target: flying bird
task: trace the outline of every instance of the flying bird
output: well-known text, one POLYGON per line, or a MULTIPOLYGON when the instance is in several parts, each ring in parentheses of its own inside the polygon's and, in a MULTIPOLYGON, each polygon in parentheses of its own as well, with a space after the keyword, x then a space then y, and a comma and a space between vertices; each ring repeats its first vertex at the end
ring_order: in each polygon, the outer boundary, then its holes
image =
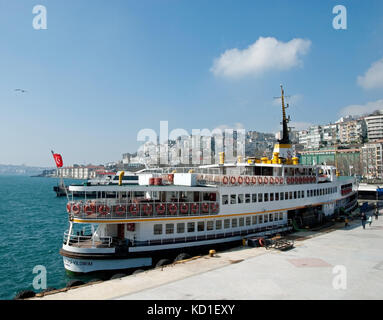
POLYGON ((14 91, 24 93, 28 92, 27 91, 27 90, 16 88, 18 89, 14 89, 14 91))

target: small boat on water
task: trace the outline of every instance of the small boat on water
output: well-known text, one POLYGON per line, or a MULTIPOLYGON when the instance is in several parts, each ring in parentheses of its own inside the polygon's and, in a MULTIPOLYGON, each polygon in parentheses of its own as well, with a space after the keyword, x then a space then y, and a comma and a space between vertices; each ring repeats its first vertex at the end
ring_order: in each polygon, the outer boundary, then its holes
POLYGON ((66 270, 77 273, 84 273, 105 270, 133 269, 152 266, 167 257, 240 244, 244 238, 265 237, 292 231, 294 226, 301 228, 320 224, 330 220, 339 212, 349 212, 357 206, 357 185, 354 177, 339 177, 335 166, 321 165, 300 165, 294 154, 289 137, 283 97, 282 87, 283 138, 275 144, 272 159, 264 158, 249 158, 244 162, 226 163, 222 152, 220 163, 192 168, 159 168, 155 170, 144 170, 138 173, 136 183, 122 184, 120 179, 118 184, 75 185, 69 186, 69 200, 66 206, 70 228, 64 233, 63 244, 60 252, 66 270), (81 192, 83 199, 73 199, 81 192))

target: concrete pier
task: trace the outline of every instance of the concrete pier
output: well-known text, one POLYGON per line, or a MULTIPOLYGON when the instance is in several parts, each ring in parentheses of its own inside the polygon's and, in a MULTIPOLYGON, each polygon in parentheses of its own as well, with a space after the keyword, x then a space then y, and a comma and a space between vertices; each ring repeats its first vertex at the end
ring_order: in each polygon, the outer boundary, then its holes
POLYGON ((295 243, 295 248, 284 252, 271 249, 242 247, 225 252, 219 252, 213 257, 205 256, 157 269, 150 270, 142 273, 44 296, 36 299, 82 299, 143 299, 168 300, 191 299, 203 300, 208 299, 354 299, 383 299, 383 218, 381 214, 378 220, 373 219, 372 225, 363 229, 359 220, 352 221, 349 227, 345 228, 343 223, 339 223, 325 232, 300 232, 293 235, 305 237, 295 243))

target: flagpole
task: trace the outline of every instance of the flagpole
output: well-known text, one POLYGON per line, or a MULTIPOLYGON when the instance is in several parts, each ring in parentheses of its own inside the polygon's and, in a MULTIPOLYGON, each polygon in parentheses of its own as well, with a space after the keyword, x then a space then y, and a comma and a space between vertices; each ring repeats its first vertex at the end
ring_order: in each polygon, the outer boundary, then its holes
MULTIPOLYGON (((59 168, 56 161, 55 157, 54 157, 56 165, 60 179, 60 185, 64 188, 65 192, 68 202, 69 202, 69 197, 67 189, 65 185, 65 183, 62 175, 60 174, 59 173, 59 168)), ((51 150, 53 156, 54 156, 54 152, 55 151, 51 150)))

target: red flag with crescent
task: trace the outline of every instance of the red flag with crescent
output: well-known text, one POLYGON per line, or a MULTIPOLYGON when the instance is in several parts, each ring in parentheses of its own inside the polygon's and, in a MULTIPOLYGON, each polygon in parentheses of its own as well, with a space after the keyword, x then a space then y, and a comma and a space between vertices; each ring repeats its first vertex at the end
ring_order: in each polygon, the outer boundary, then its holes
POLYGON ((61 155, 53 152, 54 151, 51 151, 55 161, 57 167, 59 168, 63 166, 63 160, 61 155))

